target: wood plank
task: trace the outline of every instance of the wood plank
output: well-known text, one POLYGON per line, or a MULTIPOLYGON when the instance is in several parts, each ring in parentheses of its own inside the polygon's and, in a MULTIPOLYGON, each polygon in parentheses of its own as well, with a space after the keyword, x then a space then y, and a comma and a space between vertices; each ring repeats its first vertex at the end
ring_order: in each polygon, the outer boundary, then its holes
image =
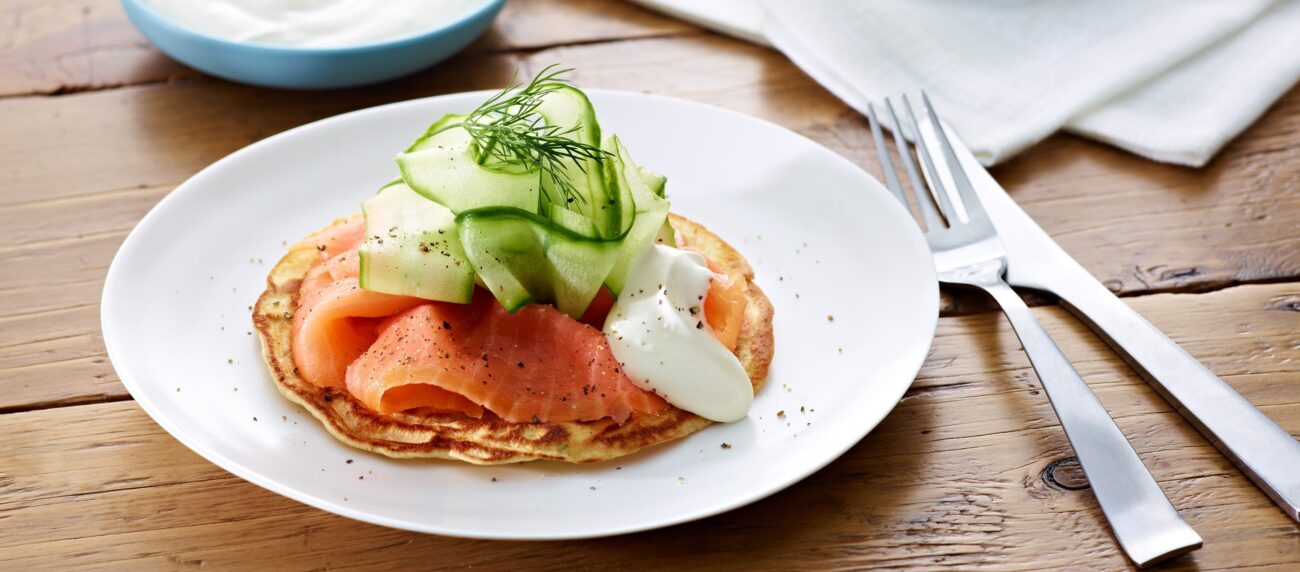
POLYGON ((0 176, 0 206, 179 183, 207 165, 244 146, 287 129, 325 117, 370 106, 443 93, 504 86, 520 64, 514 54, 462 55, 441 66, 438 73, 423 74, 404 82, 394 82, 359 91, 313 93, 309 98, 298 92, 267 90, 221 81, 142 86, 50 97, 0 98, 0 149, 10 166, 0 176))
POLYGON ((9 396, 0 400, 0 411, 126 398, 125 392, 106 356, 98 324, 99 298, 108 264, 129 230, 171 187, 150 187, 94 196, 91 201, 75 198, 37 202, 0 209, 0 225, 7 226, 5 243, 0 248, 0 264, 25 271, 0 274, 0 296, 4 301, 0 316, 0 377, 9 396), (73 225, 55 230, 52 226, 60 224, 73 225), (67 392, 71 383, 78 389, 67 392))
POLYGON ((1300 197, 1293 190, 1300 187, 1300 85, 1286 95, 1254 125, 1223 150, 1209 165, 1200 170, 1150 162, 1102 144, 1060 135, 992 171, 1023 207, 1067 249, 1113 290, 1123 295, 1167 291, 1198 291, 1254 281, 1292 280, 1300 267, 1300 197))
MULTIPOLYGON (((939 338, 915 387, 881 426, 842 458, 804 482, 754 505, 696 523, 630 536, 561 543, 517 543, 462 540, 406 533, 353 522, 299 505, 224 473, 174 442, 130 401, 0 415, 0 431, 12 436, 0 451, 0 567, 23 569, 76 565, 163 568, 197 565, 225 568, 354 566, 375 568, 453 566, 554 570, 619 566, 702 569, 762 563, 769 568, 956 567, 1117 569, 1125 566, 1090 494, 1061 487, 1044 475, 1071 452, 1008 326, 996 314, 941 318, 939 338)), ((1176 506, 1206 540, 1205 548, 1168 568, 1211 570, 1245 566, 1292 568, 1300 564, 1300 531, 1168 406, 1058 307, 1034 310, 1088 377, 1176 506)), ((1300 432, 1300 396, 1295 375, 1300 351, 1300 285, 1246 285, 1208 294, 1162 294, 1130 300, 1293 433, 1300 432)), ((1072 482, 1068 463, 1052 472, 1059 481, 1072 482)))
MULTIPOLYGON (((0 263, 25 270, 0 276, 0 320, 6 320, 0 339, 0 409, 119 398, 124 395, 103 353, 97 318, 102 276, 123 236, 168 189, 217 159, 249 143, 302 123, 358 108, 432 94, 499 86, 520 66, 529 72, 555 60, 579 66, 576 76, 583 85, 656 92, 706 102, 759 116, 802 132, 876 173, 878 168, 862 120, 773 51, 714 36, 685 36, 543 50, 534 54, 463 54, 443 67, 444 71, 357 92, 316 94, 309 97, 218 82, 139 87, 54 97, 0 99, 0 154, 10 167, 0 173, 0 263)), ((1289 134, 1300 124, 1300 92, 1290 94, 1206 170, 1196 171, 1157 165, 1073 137, 1059 136, 996 171, 1019 201, 1089 269, 1123 293, 1217 288, 1240 281, 1294 279, 1300 268, 1300 196, 1293 192, 1300 174, 1300 148, 1289 134)), ((988 309, 980 296, 945 298, 944 313, 988 309)))
POLYGON ((701 28, 621 0, 509 0, 498 18, 482 39, 468 49, 470 52, 489 51, 537 50, 545 48, 571 44, 588 44, 602 42, 702 33, 701 28))
MULTIPOLYGON (((0 96, 76 92, 117 86, 200 78, 202 74, 164 56, 136 31, 123 13, 119 0, 3 0, 0 5, 0 53, 0 96)), ((698 28, 627 3, 602 0, 510 0, 484 37, 468 49, 479 52, 535 49, 573 43, 590 43, 698 32, 698 28)))
POLYGON ((163 56, 131 26, 117 0, 4 0, 0 5, 0 54, 0 96, 77 91, 148 82, 160 82, 198 76, 196 72, 163 56))

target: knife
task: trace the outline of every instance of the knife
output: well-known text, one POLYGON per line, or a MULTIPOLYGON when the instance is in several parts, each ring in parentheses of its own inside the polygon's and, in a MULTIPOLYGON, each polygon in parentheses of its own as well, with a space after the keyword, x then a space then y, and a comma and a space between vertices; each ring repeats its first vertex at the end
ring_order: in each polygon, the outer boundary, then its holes
MULTIPOLYGON (((1298 441, 1099 282, 1048 235, 1016 203, 977 160, 949 125, 942 123, 957 156, 1006 247, 1009 263, 1008 282, 1013 285, 1049 292, 1062 299, 1063 305, 1095 331, 1180 413, 1294 520, 1300 521, 1300 445, 1298 441)), ((955 189, 942 156, 931 158, 946 189, 955 189)), ((929 142, 937 136, 928 118, 921 123, 922 136, 929 142)), ((940 149, 938 144, 927 144, 930 150, 940 149)))

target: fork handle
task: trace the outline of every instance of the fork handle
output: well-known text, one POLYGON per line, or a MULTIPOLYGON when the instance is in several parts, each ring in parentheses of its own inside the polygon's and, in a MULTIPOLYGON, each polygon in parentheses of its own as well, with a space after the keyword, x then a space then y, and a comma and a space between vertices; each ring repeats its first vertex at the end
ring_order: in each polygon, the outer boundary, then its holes
POLYGON ((1140 567, 1197 549, 1203 540, 1179 515, 1106 410, 1054 341, 1011 287, 999 278, 977 285, 994 297, 1011 323, 1035 370, 1100 505, 1125 553, 1140 567))

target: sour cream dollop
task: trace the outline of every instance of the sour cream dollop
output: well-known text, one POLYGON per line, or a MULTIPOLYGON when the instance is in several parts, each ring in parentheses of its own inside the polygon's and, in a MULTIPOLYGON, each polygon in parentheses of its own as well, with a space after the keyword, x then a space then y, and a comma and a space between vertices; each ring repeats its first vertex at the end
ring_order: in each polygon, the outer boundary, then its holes
POLYGON ((718 422, 732 422, 745 418, 753 402, 753 389, 747 374, 736 356, 712 335, 703 313, 703 303, 713 275, 702 255, 659 244, 654 244, 639 256, 630 273, 629 279, 607 318, 603 330, 614 354, 633 383, 645 390, 655 392, 676 407, 718 422))
POLYGON ((381 42, 430 30, 468 14, 473 8, 484 4, 486 0, 153 0, 147 0, 147 4, 168 20, 199 33, 239 42, 308 47, 339 47, 381 42))

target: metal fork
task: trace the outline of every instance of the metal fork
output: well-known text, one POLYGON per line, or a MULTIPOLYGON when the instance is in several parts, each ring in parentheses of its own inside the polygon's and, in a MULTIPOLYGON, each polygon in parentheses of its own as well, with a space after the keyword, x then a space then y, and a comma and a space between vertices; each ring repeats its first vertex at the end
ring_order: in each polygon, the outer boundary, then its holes
MULTIPOLYGON (((885 105, 894 125, 893 135, 916 202, 941 283, 978 287, 992 296, 1001 307, 1020 340, 1122 549, 1136 565, 1143 566, 1198 549, 1203 540, 1178 514, 1106 410, 1016 292, 1004 280, 1008 259, 1003 245, 955 155, 946 135, 939 129, 938 142, 964 211, 957 211, 936 172, 924 139, 915 138, 926 177, 921 179, 892 103, 886 98, 885 105)), ((889 190, 907 207, 903 188, 894 168, 873 107, 868 106, 868 119, 889 190)), ((911 105, 904 94, 902 101, 913 132, 920 134, 911 105)), ((934 125, 940 124, 928 97, 922 94, 925 111, 934 125)))

